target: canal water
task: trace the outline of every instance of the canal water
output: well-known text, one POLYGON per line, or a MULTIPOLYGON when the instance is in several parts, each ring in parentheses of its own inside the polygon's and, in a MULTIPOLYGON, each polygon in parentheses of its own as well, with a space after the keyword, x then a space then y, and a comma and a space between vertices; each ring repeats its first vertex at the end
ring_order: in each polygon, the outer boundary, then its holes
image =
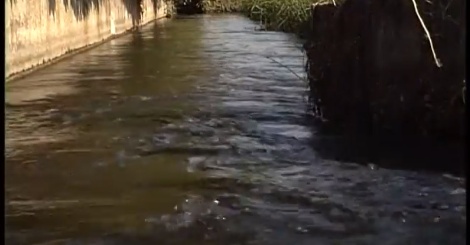
MULTIPOLYGON (((465 179, 441 172, 388 166, 386 162, 404 162, 384 155, 380 158, 357 158, 360 142, 352 140, 340 150, 333 137, 324 135, 313 126, 304 78, 304 60, 300 40, 286 33, 256 31, 256 24, 239 15, 205 15, 158 22, 42 69, 6 86, 6 244, 307 244, 464 244, 466 225, 465 179)), ((412 158, 425 164, 432 160, 412 158)))

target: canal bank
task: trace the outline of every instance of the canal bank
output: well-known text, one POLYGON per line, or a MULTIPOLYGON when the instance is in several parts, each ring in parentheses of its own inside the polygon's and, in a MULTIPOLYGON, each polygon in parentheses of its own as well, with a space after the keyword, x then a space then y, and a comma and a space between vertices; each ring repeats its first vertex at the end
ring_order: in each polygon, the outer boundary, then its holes
POLYGON ((136 27, 157 19, 166 17, 172 10, 172 2, 162 0, 94 0, 70 1, 48 0, 29 1, 25 0, 7 0, 5 4, 6 14, 5 42, 6 58, 5 76, 9 80, 15 75, 21 75, 21 73, 46 64, 67 54, 75 52, 85 47, 93 46, 136 27))

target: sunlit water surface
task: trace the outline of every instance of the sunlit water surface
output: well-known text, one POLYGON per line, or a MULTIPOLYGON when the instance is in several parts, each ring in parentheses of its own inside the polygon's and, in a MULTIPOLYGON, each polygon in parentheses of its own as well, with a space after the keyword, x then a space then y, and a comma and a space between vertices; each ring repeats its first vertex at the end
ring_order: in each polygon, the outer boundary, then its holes
MULTIPOLYGON (((211 16, 207 15, 159 22, 48 67, 7 85, 6 103, 6 244, 309 244, 465 244, 466 210, 464 180, 443 173, 383 167, 380 163, 341 158, 334 140, 319 133, 312 125, 306 84, 293 73, 303 78, 304 60, 299 39, 284 33, 255 31, 256 25, 244 17, 233 15, 211 16)), ((352 141, 346 148, 355 149, 356 142, 352 141)), ((381 162, 394 161, 382 156, 381 162)), ((428 160, 417 160, 426 166, 428 160)))

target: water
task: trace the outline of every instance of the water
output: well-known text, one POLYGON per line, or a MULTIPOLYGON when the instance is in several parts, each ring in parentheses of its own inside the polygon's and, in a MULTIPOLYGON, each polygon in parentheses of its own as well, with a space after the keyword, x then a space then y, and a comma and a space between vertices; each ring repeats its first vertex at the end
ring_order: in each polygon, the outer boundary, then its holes
MULTIPOLYGON (((312 124, 303 76, 303 58, 300 41, 285 33, 255 31, 257 25, 240 16, 223 15, 184 18, 147 25, 139 31, 114 40, 48 67, 6 86, 6 244, 349 244, 464 244, 466 225, 465 180, 439 171, 428 171, 395 167, 407 159, 374 152, 381 158, 360 158, 374 149, 366 147, 359 155, 360 141, 349 140, 343 151, 334 137, 322 135, 312 124)), ((453 157, 446 154, 444 165, 453 163, 453 157)), ((414 161, 431 164, 429 157, 414 161)))

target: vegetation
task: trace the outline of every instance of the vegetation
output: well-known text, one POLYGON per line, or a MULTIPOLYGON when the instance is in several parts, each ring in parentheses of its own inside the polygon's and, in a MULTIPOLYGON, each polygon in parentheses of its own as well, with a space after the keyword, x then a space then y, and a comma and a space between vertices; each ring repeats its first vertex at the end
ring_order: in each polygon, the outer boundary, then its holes
POLYGON ((202 0, 203 6, 203 12, 208 13, 220 13, 235 12, 239 12, 242 8, 242 0, 202 0))
POLYGON ((341 4, 345 0, 242 0, 242 9, 241 11, 251 18, 258 21, 268 30, 275 30, 289 32, 293 32, 298 34, 302 34, 309 29, 309 20, 311 16, 311 9, 312 5, 319 4, 332 3, 336 5, 341 4))
POLYGON ((311 8, 312 4, 326 3, 330 2, 335 3, 343 2, 345 0, 189 0, 189 2, 198 5, 202 2, 202 13, 217 13, 240 12, 252 19, 259 22, 262 28, 266 30, 272 30, 290 32, 301 34, 308 29, 308 21, 311 15, 311 8))
POLYGON ((312 3, 312 0, 242 0, 242 12, 251 18, 260 22, 266 29, 293 32, 298 32, 307 22, 310 15, 310 7, 312 3))
POLYGON ((210 12, 214 13, 227 12, 241 12, 252 19, 260 22, 264 29, 300 33, 307 27, 308 20, 310 16, 310 11, 311 5, 315 3, 328 2, 333 0, 202 0, 203 4, 203 10, 205 13, 210 12))

